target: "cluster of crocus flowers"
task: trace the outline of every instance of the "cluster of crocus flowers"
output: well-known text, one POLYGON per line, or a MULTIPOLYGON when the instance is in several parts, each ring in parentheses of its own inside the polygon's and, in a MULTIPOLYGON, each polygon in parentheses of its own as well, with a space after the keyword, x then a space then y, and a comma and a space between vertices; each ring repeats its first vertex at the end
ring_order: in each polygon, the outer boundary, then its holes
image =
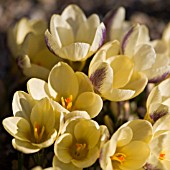
POLYGON ((47 79, 49 72, 49 71, 57 62, 61 60, 50 52, 46 46, 44 38, 44 33, 47 28, 47 22, 43 20, 39 20, 23 18, 15 24, 15 26, 8 30, 8 45, 12 54, 16 60, 18 65, 22 70, 24 75, 28 77, 38 77, 40 78, 47 79))
MULTIPOLYGON (((51 17, 49 30, 44 21, 36 21, 24 19, 20 20, 13 29, 9 31, 9 46, 19 65, 27 76, 31 77, 27 82, 27 92, 21 91, 17 91, 14 95, 12 104, 13 116, 3 119, 3 127, 14 137, 12 144, 14 148, 24 153, 28 154, 37 152, 54 144, 54 155, 51 169, 69 170, 80 170, 92 166, 99 158, 99 165, 104 170, 136 170, 156 168, 163 170, 167 170, 170 168, 169 157, 169 151, 170 133, 168 125, 170 120, 169 115, 169 98, 170 84, 169 79, 165 80, 157 86, 153 88, 147 100, 145 120, 139 119, 129 121, 121 125, 117 130, 113 129, 111 135, 106 125, 99 125, 95 118, 103 111, 105 115, 108 108, 103 104, 105 100, 116 102, 128 100, 136 97, 143 92, 149 82, 158 82, 166 78, 170 71, 168 49, 164 47, 163 42, 168 47, 168 27, 163 36, 163 40, 158 41, 150 41, 148 28, 144 25, 130 23, 125 21, 125 10, 122 6, 113 16, 112 12, 105 18, 105 22, 100 22, 99 18, 95 13, 87 18, 82 10, 77 6, 72 4, 65 8, 61 15, 55 14, 51 17), (89 66, 85 63, 87 59, 91 60, 89 66), (85 65, 85 72, 81 71, 85 65), (107 33, 104 24, 106 22, 107 33)), ((34 169, 42 169, 40 166, 34 169)))

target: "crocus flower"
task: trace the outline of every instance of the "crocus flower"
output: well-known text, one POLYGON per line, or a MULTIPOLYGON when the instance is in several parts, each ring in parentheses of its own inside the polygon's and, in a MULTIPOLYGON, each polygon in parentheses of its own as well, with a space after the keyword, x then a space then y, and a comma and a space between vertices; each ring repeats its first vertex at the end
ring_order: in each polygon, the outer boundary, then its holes
POLYGON ((112 136, 110 140, 104 144, 102 150, 101 148, 100 160, 100 164, 102 169, 105 170, 136 170, 143 167, 143 166, 146 162, 147 158, 149 157, 150 151, 149 146, 148 144, 151 139, 152 135, 152 127, 150 123, 144 120, 134 120, 130 122, 128 122, 120 127, 112 136))
POLYGON ((122 46, 122 50, 121 48, 123 54, 128 56, 132 59, 134 60, 135 66, 135 70, 137 70, 143 72, 147 77, 150 83, 151 82, 158 82, 166 78, 169 73, 170 67, 169 63, 169 59, 166 55, 162 54, 160 48, 159 51, 155 42, 155 45, 151 42, 149 37, 148 30, 146 26, 137 24, 132 27, 123 38, 121 46, 122 46))
POLYGON ((120 55, 120 50, 121 50, 119 41, 114 40, 116 41, 111 41, 103 45, 100 49, 95 55, 92 60, 89 67, 89 77, 94 87, 96 93, 100 95, 104 98, 113 101, 121 101, 130 99, 136 96, 141 93, 144 89, 147 83, 147 77, 142 72, 135 70, 135 64, 133 60, 128 56, 124 55, 120 55))
POLYGON ((151 153, 147 161, 147 164, 145 165, 152 167, 153 169, 168 170, 170 169, 170 149, 169 145, 170 141, 170 125, 169 127, 170 121, 170 116, 169 114, 162 117, 158 120, 157 120, 153 126, 153 137, 149 145, 151 153))
POLYGON ((41 20, 30 20, 26 18, 22 18, 21 20, 17 22, 15 26, 10 29, 8 33, 8 44, 12 54, 16 59, 18 66, 22 69, 24 74, 29 77, 37 77, 45 79, 47 79, 49 72, 49 71, 60 59, 56 56, 51 53, 46 46, 44 38, 44 33, 47 27, 47 23, 45 21, 41 20))
MULTIPOLYGON (((65 167, 64 166, 65 163, 67 168, 70 163, 71 165, 72 163, 72 167, 77 167, 78 169, 82 169, 90 166, 95 163, 99 155, 99 147, 98 143, 100 140, 100 134, 101 136, 100 130, 101 132, 100 127, 97 122, 93 121, 94 120, 82 119, 77 119, 68 123, 65 131, 56 141, 54 147, 55 156, 54 159, 55 163, 57 160, 58 164, 58 166, 56 162, 56 166, 60 167, 60 163, 61 161, 61 166, 65 167)), ((55 164, 54 162, 53 165, 55 164)))
POLYGON ((46 38, 47 45, 52 52, 62 58, 65 59, 75 62, 76 61, 84 61, 95 53, 100 46, 102 45, 105 35, 105 27, 103 23, 100 23, 99 17, 95 14, 93 14, 87 18, 86 17, 82 10, 77 6, 72 4, 65 8, 61 15, 55 14, 51 17, 50 26, 50 30, 47 30, 45 34, 46 38))
POLYGON ((169 108, 170 102, 170 95, 169 91, 170 87, 170 78, 167 79, 163 81, 158 85, 153 88, 150 93, 147 99, 146 105, 147 111, 145 117, 145 119, 149 120, 152 123, 156 122, 159 118, 169 113, 170 111, 170 106, 169 108))
POLYGON ((56 105, 52 104, 49 99, 45 98, 41 100, 37 101, 33 100, 31 96, 25 92, 19 91, 14 94, 14 96, 12 105, 14 117, 10 117, 6 118, 3 121, 3 125, 6 131, 11 134, 14 138, 12 141, 13 147, 18 150, 26 154, 38 152, 39 150, 43 148, 48 147, 53 144, 57 136, 58 131, 59 131, 61 119, 63 117, 62 114, 62 109, 56 105))
POLYGON ((103 104, 102 100, 99 95, 95 94, 93 91, 93 87, 89 79, 85 74, 81 72, 77 72, 75 73, 71 67, 67 64, 63 62, 59 62, 58 64, 54 66, 50 72, 48 79, 48 83, 43 80, 35 78, 30 79, 27 84, 29 92, 34 99, 39 100, 45 97, 51 98, 55 101, 59 103, 64 108, 70 111, 77 110, 82 110, 88 112, 91 118, 97 116, 102 108, 103 104))

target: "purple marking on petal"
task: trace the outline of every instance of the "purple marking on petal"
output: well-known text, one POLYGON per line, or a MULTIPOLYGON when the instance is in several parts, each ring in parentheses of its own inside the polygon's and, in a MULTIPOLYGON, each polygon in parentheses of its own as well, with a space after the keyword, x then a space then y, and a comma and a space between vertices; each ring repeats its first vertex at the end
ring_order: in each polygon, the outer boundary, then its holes
MULTIPOLYGON (((107 33, 110 33, 111 25, 111 24, 113 21, 115 17, 117 12, 118 12, 118 9, 115 10, 114 8, 113 10, 109 11, 104 18, 103 21, 106 27, 107 33)), ((110 38, 110 35, 109 36, 110 38)))
POLYGON ((106 38, 106 28, 105 26, 102 30, 102 35, 101 40, 99 44, 99 48, 98 49, 103 45, 106 38))
POLYGON ((155 122, 160 118, 166 115, 167 114, 169 113, 165 110, 162 110, 158 112, 157 111, 153 112, 150 116, 151 119, 155 122))
POLYGON ((96 90, 97 93, 101 93, 99 91, 103 83, 104 78, 105 80, 106 74, 106 69, 107 68, 103 67, 98 69, 92 74, 91 73, 90 79, 93 85, 95 90, 96 90))
POLYGON ((148 83, 157 83, 162 81, 168 77, 170 72, 169 70, 168 72, 166 72, 161 76, 156 77, 149 80, 148 83))
POLYGON ((48 38, 45 34, 45 42, 47 46, 47 47, 51 53, 52 52, 55 56, 56 55, 54 51, 51 47, 48 40, 48 38))
POLYGON ((146 170, 161 170, 155 167, 151 164, 149 163, 147 163, 142 167, 146 170))
POLYGON ((128 39, 133 31, 134 30, 134 26, 133 25, 130 29, 125 35, 123 39, 121 47, 122 48, 122 52, 124 55, 126 44, 127 46, 128 39))

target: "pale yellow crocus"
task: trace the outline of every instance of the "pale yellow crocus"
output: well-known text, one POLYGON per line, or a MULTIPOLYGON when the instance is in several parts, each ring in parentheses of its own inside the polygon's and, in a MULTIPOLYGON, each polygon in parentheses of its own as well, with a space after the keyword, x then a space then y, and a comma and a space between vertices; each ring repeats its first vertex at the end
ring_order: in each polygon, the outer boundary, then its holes
POLYGON ((67 64, 63 62, 59 62, 58 64, 54 66, 50 72, 48 79, 48 83, 43 80, 35 78, 30 79, 27 84, 27 87, 29 92, 34 99, 38 100, 43 98, 44 97, 52 98, 56 102, 60 103, 61 106, 69 111, 80 110, 86 111, 91 116, 89 117, 94 117, 98 115, 102 108, 103 104, 101 97, 93 92, 93 87, 88 77, 84 73, 80 72, 74 72, 72 68, 67 64))
POLYGON ((49 72, 49 71, 60 59, 56 56, 51 53, 46 46, 44 37, 44 33, 47 28, 47 24, 45 20, 39 20, 23 18, 17 22, 14 26, 9 29, 8 34, 8 45, 12 54, 15 58, 19 67, 23 70, 23 73, 28 77, 38 77, 40 78, 47 79, 49 72))
POLYGON ((146 75, 141 72, 137 70, 135 70, 135 64, 133 60, 126 55, 121 55, 120 52, 121 48, 119 42, 115 40, 116 41, 111 41, 103 45, 93 58, 90 64, 88 74, 91 81, 93 85, 95 92, 97 93, 105 99, 107 99, 111 101, 122 101, 127 100, 133 98, 138 95, 143 91, 146 86, 148 81, 146 75))
POLYGON ((57 55, 64 59, 66 59, 73 62, 80 61, 80 62, 84 61, 95 53, 102 44, 104 40, 105 36, 105 27, 103 23, 100 23, 100 20, 98 16, 99 15, 93 14, 87 18, 86 17, 84 13, 77 5, 71 4, 65 8, 61 15, 58 14, 54 14, 51 18, 50 23, 50 30, 47 30, 45 34, 46 38, 47 45, 52 52, 57 55))
MULTIPOLYGON (((100 135, 101 135, 100 131, 100 127, 97 122, 93 121, 94 120, 82 119, 77 119, 70 122, 67 125, 65 132, 56 140, 54 147, 55 156, 54 159, 55 161, 60 160, 57 162, 62 162, 61 166, 64 166, 65 163, 67 168, 69 163, 70 164, 71 164, 79 169, 82 169, 90 166, 94 164, 97 159, 99 155, 99 147, 98 143, 100 140, 100 135)), ((58 167, 60 167, 60 163, 58 163, 58 167)))
POLYGON ((129 122, 124 125, 123 125, 114 133, 109 141, 104 144, 101 150, 100 159, 100 164, 102 169, 105 170, 137 170, 143 167, 146 162, 147 158, 149 157, 150 151, 148 143, 149 143, 152 137, 152 127, 150 123, 144 120, 134 120, 130 122, 129 122))
POLYGON ((5 118, 2 123, 6 131, 14 137, 13 141, 12 139, 12 144, 14 148, 24 153, 28 154, 37 152, 43 148, 49 147, 49 146, 53 144, 57 136, 58 132, 60 128, 60 122, 62 121, 63 115, 62 117, 63 112, 62 108, 58 107, 56 106, 58 105, 53 105, 51 101, 49 99, 45 98, 42 99, 38 101, 36 101, 28 94, 24 92, 20 91, 19 91, 14 94, 14 96, 12 105, 14 117, 11 117, 5 118))
POLYGON ((150 93, 147 99, 146 105, 147 111, 145 117, 145 119, 149 120, 152 123, 156 122, 159 118, 169 113, 170 111, 170 106, 169 108, 170 102, 170 95, 169 91, 170 87, 170 78, 167 79, 163 81, 158 85, 153 88, 150 93))

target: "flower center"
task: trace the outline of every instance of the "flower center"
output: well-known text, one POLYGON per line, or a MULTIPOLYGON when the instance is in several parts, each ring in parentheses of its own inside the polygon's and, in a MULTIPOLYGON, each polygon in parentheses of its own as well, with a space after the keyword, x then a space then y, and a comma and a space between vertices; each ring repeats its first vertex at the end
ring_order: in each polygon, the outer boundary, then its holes
POLYGON ((43 136, 45 129, 45 128, 43 125, 42 127, 36 122, 34 122, 34 135, 36 142, 36 143, 40 143, 41 140, 43 136))
POLYGON ((75 146, 75 148, 73 152, 73 156, 74 158, 79 160, 85 158, 87 154, 88 150, 87 145, 86 143, 76 143, 75 146))
POLYGON ((114 154, 114 155, 110 157, 112 161, 117 161, 122 164, 125 160, 126 155, 122 153, 118 153, 114 154))
POLYGON ((72 95, 70 95, 70 96, 66 98, 62 97, 61 98, 61 102, 62 106, 66 108, 67 110, 71 110, 72 104, 72 95))
POLYGON ((165 153, 161 152, 159 156, 160 161, 161 160, 164 160, 165 158, 166 153, 165 155, 165 153))

